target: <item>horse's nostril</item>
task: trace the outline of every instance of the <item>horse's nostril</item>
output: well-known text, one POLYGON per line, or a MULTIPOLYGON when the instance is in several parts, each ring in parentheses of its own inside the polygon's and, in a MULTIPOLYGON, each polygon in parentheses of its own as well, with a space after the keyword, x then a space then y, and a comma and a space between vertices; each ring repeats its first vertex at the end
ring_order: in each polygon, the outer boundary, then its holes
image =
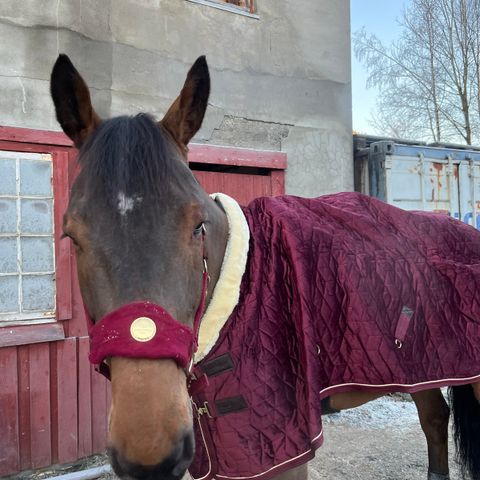
POLYGON ((125 478, 143 480, 152 480, 156 479, 169 480, 180 480, 193 460, 194 450, 194 441, 193 432, 190 431, 181 439, 173 449, 170 455, 162 461, 157 466, 145 466, 127 460, 114 448, 109 448, 109 454, 112 466, 116 474, 121 478, 125 478))
POLYGON ((178 442, 169 457, 168 457, 156 467, 157 472, 162 474, 169 478, 176 479, 180 479, 185 473, 193 458, 194 452, 194 441, 193 432, 190 431, 178 442))

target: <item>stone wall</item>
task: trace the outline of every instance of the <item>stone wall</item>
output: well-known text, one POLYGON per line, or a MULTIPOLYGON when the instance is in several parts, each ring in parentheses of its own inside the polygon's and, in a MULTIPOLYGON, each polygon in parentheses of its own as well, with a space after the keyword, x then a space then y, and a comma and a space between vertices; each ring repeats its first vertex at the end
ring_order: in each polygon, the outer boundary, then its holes
POLYGON ((58 130, 49 95, 49 74, 58 53, 67 53, 89 84, 97 111, 103 117, 147 111, 160 117, 179 92, 187 71, 197 56, 205 54, 211 70, 212 88, 210 104, 204 124, 195 141, 262 149, 282 150, 288 153, 287 192, 307 196, 353 189, 351 109, 349 0, 257 0, 257 18, 235 14, 186 0, 17 0, 0 4, 0 125, 53 130, 58 130))

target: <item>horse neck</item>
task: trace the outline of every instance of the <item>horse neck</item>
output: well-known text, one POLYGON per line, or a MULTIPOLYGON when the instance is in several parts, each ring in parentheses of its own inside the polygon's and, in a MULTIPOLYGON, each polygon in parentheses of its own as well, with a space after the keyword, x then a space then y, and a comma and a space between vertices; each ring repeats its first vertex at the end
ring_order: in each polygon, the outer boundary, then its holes
POLYGON ((208 222, 206 238, 206 250, 208 258, 207 261, 210 277, 210 281, 208 289, 207 304, 209 303, 219 277, 225 253, 228 237, 228 222, 226 214, 218 204, 211 199, 208 204, 208 222))

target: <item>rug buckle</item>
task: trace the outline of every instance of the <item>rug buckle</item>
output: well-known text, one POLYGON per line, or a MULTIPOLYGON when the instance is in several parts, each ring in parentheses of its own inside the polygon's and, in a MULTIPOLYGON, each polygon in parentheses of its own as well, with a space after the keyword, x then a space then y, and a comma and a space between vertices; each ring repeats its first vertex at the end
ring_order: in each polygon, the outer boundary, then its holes
POLYGON ((197 413, 197 417, 200 419, 201 416, 206 415, 210 418, 213 418, 209 410, 208 403, 206 400, 201 407, 198 407, 195 402, 192 402, 195 407, 197 413))

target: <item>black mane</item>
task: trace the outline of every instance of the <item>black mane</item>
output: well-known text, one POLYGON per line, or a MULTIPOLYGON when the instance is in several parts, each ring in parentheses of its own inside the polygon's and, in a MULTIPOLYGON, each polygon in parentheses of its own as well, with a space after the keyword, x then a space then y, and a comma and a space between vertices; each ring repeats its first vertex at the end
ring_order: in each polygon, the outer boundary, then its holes
POLYGON ((167 192, 171 184, 183 185, 187 176, 192 177, 188 169, 179 158, 172 141, 168 134, 148 114, 139 114, 133 117, 122 116, 107 120, 101 124, 80 150, 79 161, 88 184, 98 192, 102 192, 110 198, 120 192, 129 195, 139 194, 157 199, 167 192))

